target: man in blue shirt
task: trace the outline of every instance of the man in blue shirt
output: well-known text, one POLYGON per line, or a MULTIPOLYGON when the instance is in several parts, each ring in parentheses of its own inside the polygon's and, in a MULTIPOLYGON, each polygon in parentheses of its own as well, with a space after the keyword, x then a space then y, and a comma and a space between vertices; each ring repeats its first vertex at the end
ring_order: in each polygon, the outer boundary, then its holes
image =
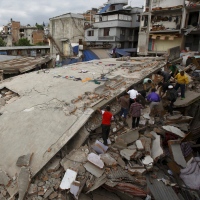
POLYGON ((151 91, 151 92, 147 97, 147 99, 150 103, 150 114, 152 114, 152 112, 153 108, 154 108, 160 105, 160 100, 161 102, 160 96, 156 93, 156 89, 154 87, 151 91))

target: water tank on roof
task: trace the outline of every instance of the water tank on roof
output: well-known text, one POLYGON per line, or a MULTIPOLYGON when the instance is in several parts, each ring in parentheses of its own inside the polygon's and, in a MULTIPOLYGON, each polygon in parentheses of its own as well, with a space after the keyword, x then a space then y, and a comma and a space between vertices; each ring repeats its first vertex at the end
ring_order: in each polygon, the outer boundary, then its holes
POLYGON ((121 4, 128 5, 128 0, 108 0, 108 4, 121 4))

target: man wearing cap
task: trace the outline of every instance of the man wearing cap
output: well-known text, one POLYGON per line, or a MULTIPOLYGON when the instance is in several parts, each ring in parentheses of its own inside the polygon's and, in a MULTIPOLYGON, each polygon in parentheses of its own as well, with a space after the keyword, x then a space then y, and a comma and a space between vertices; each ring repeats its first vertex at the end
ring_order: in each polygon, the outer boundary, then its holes
POLYGON ((168 113, 169 111, 170 115, 173 115, 173 111, 174 103, 177 99, 178 95, 177 91, 174 89, 173 85, 169 85, 168 88, 166 96, 170 103, 168 107, 168 113))
POLYGON ((175 78, 177 81, 177 82, 174 89, 177 90, 179 89, 180 86, 181 92, 181 100, 185 99, 185 92, 186 86, 189 82, 188 77, 185 73, 186 72, 182 71, 176 75, 175 78))

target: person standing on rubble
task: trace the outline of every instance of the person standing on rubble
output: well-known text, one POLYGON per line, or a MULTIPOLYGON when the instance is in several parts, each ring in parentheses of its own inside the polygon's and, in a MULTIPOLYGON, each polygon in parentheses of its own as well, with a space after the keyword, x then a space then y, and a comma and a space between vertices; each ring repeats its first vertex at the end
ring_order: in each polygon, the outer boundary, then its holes
POLYGON ((181 91, 181 100, 185 99, 185 92, 186 86, 189 82, 188 77, 185 73, 186 72, 182 71, 176 75, 175 78, 177 82, 175 86, 175 90, 178 90, 180 87, 181 91))
POLYGON ((113 115, 110 111, 111 109, 109 105, 107 105, 105 110, 101 110, 100 108, 96 109, 102 114, 102 125, 101 123, 102 129, 102 135, 104 143, 103 144, 107 146, 108 145, 107 141, 109 137, 110 130, 111 124, 111 120, 115 119, 114 118, 113 115))
POLYGON ((156 89, 154 87, 151 91, 151 92, 147 97, 147 99, 150 103, 150 115, 151 115, 153 110, 155 107, 160 105, 160 100, 161 102, 160 96, 156 93, 156 89))
POLYGON ((117 101, 120 103, 121 107, 120 115, 123 119, 125 124, 126 124, 126 119, 128 114, 129 108, 129 102, 130 104, 129 99, 129 94, 127 93, 125 93, 123 97, 122 95, 119 99, 116 97, 117 101))
POLYGON ((177 75, 178 71, 178 69, 176 65, 174 65, 170 62, 167 63, 167 67, 171 72, 171 76, 174 77, 177 75))
POLYGON ((157 74, 163 77, 163 82, 169 82, 171 78, 171 74, 165 71, 158 71, 157 74))
POLYGON ((137 96, 139 94, 137 90, 135 90, 132 86, 129 91, 126 92, 130 95, 130 103, 129 105, 130 107, 132 103, 134 103, 137 96))
POLYGON ((130 116, 132 117, 132 129, 134 130, 138 129, 139 124, 141 115, 141 109, 145 108, 140 104, 138 99, 136 98, 134 103, 132 103, 130 108, 129 115, 130 116))
POLYGON ((173 110, 174 104, 177 99, 178 95, 177 91, 174 89, 173 85, 169 85, 168 88, 166 95, 167 98, 170 103, 168 106, 168 112, 171 114, 169 115, 173 115, 173 110))

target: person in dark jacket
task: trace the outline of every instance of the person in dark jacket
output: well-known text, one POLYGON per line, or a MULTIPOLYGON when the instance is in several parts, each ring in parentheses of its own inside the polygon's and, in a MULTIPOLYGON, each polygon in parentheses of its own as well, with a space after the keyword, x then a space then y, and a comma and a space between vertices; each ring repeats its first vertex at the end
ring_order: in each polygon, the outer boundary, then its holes
POLYGON ((169 82, 171 77, 171 74, 165 71, 158 71, 157 74, 163 77, 163 82, 169 82))
POLYGON ((168 89, 166 96, 170 103, 168 107, 168 112, 171 114, 169 115, 173 115, 173 109, 175 101, 177 100, 178 94, 177 92, 171 84, 170 86, 169 84, 168 89))

